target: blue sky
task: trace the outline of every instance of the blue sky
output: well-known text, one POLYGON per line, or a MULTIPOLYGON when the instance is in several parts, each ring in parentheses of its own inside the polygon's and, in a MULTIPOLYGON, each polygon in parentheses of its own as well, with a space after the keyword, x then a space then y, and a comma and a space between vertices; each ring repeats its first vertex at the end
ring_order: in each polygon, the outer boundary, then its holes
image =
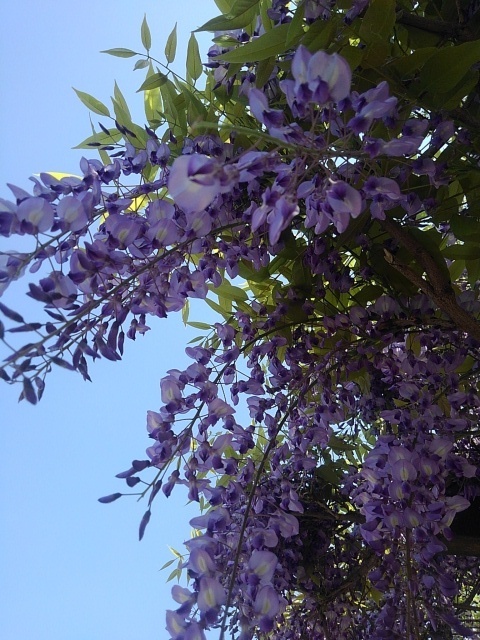
MULTIPOLYGON (((167 544, 181 549, 181 542, 189 536, 188 520, 196 511, 185 507, 186 497, 181 489, 168 500, 159 499, 143 543, 137 541, 138 524, 146 506, 130 497, 106 506, 96 502, 98 497, 127 487, 113 476, 128 467, 133 458, 143 458, 146 445, 145 414, 160 405, 159 380, 169 368, 180 367, 187 361, 182 349, 198 330, 185 330, 179 315, 152 325, 153 330, 135 343, 129 342, 123 363, 99 362, 92 367, 93 384, 84 383, 79 375, 55 370, 48 380, 44 398, 37 407, 17 402, 19 388, 0 385, 0 449, 3 458, 0 467, 0 542, 3 552, 0 558, 0 636, 5 640, 124 640, 146 635, 152 638, 166 638, 164 612, 171 604, 167 573, 158 570, 171 556, 167 544)), ((2 38, 0 42, 2 97, 0 108, 1 152, 0 197, 10 198, 6 181, 29 189, 29 175, 43 171, 76 172, 82 152, 70 149, 90 134, 88 111, 78 100, 71 87, 85 91, 108 103, 116 79, 139 123, 143 122, 141 94, 134 94, 144 78, 144 71, 132 72, 134 58, 125 60, 98 53, 105 48, 125 47, 140 51, 140 26, 145 12, 152 32, 152 54, 162 60, 165 40, 177 20, 179 36, 177 70, 183 73, 186 46, 190 31, 218 13, 213 0, 175 0, 149 0, 70 3, 19 1, 7 3, 2 12, 2 38)), ((4 302, 21 310, 30 320, 35 320, 35 308, 24 295, 26 278, 5 294, 4 302)), ((14 248, 14 242, 1 239, 0 248, 14 248)), ((205 54, 208 36, 202 37, 200 48, 205 54)))

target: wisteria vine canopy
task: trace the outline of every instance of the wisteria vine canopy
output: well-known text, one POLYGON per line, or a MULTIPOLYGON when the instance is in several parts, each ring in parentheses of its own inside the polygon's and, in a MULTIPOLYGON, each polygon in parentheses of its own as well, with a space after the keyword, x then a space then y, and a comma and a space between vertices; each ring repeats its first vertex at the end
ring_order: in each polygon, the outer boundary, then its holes
POLYGON ((173 573, 184 580, 174 585, 166 619, 167 634, 174 640, 236 639, 307 640, 416 640, 476 637, 480 607, 480 305, 478 299, 480 280, 480 3, 474 0, 215 0, 220 13, 200 28, 214 36, 210 51, 200 53, 194 33, 189 41, 185 79, 170 70, 176 54, 176 29, 157 52, 145 18, 140 29, 145 53, 118 48, 105 53, 135 60, 135 69, 144 69, 145 123, 132 123, 127 103, 116 87, 111 108, 82 91, 78 96, 101 120, 94 134, 82 143, 81 177, 41 174, 30 193, 12 185, 13 200, 0 203, 0 234, 11 239, 11 249, 0 253, 0 292, 20 277, 28 283, 27 295, 39 303, 38 320, 27 320, 1 302, 0 337, 7 353, 0 374, 6 383, 20 385, 21 398, 36 404, 52 366, 76 371, 89 381, 97 357, 117 361, 150 321, 178 311, 187 323, 189 299, 199 299, 218 314, 212 326, 191 320, 202 335, 185 350, 191 361, 186 370, 170 369, 160 382, 161 406, 147 412, 147 455, 118 476, 127 487, 100 500, 108 503, 126 494, 143 495, 147 510, 140 523, 140 539, 159 500, 181 490, 199 504, 199 515, 190 522, 195 531, 173 573))

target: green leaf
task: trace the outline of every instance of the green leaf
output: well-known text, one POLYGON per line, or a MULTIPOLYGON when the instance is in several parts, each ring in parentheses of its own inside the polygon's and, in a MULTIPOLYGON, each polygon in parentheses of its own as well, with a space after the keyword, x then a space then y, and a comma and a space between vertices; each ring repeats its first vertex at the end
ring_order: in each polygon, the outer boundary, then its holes
POLYGON ((335 486, 340 483, 340 478, 338 473, 335 469, 334 465, 331 463, 327 463, 329 464, 322 465, 315 470, 316 474, 329 483, 335 486))
POLYGON ((344 46, 340 52, 342 56, 346 59, 351 69, 354 70, 360 65, 365 55, 365 49, 362 49, 348 45, 344 46))
POLYGON ((476 218, 459 214, 455 214, 451 216, 450 225, 451 230, 457 239, 464 241, 473 240, 480 243, 480 221, 476 218))
POLYGON ((180 570, 177 568, 171 572, 167 579, 167 583, 175 578, 180 579, 181 574, 181 570, 180 570))
POLYGON ((194 91, 192 85, 187 84, 176 79, 176 84, 181 93, 182 96, 185 101, 187 109, 187 119, 190 124, 199 120, 204 121, 208 119, 208 113, 206 107, 198 98, 194 91))
POLYGON ((454 88, 464 77, 470 69, 473 64, 477 63, 480 59, 480 40, 466 42, 457 46, 446 47, 439 50, 427 60, 420 75, 420 82, 423 91, 432 91, 436 93, 445 93, 454 88))
POLYGON ((177 43, 177 24, 176 22, 173 29, 169 35, 165 47, 165 55, 168 63, 172 63, 175 59, 177 43))
POLYGON ((181 312, 182 316, 182 320, 185 326, 188 324, 189 313, 189 309, 190 307, 188 299, 187 299, 183 307, 181 312))
POLYGON ((203 67, 199 51, 198 43, 193 32, 192 33, 188 42, 187 53, 186 68, 188 76, 195 81, 201 76, 203 67))
POLYGON ((113 56, 125 58, 134 57, 132 56, 138 55, 135 51, 125 48, 114 48, 110 49, 101 51, 101 53, 105 53, 113 56))
POLYGON ((331 435, 328 442, 328 446, 334 451, 350 451, 356 448, 351 444, 346 442, 342 439, 335 435, 331 435))
POLYGON ((406 55, 395 59, 388 66, 388 68, 393 68, 397 72, 401 81, 412 78, 418 70, 422 68, 428 59, 433 56, 438 49, 434 47, 424 47, 406 55))
POLYGON ((260 13, 262 24, 265 30, 266 31, 270 31, 274 27, 273 22, 269 16, 268 11, 271 7, 271 3, 267 0, 260 0, 260 13))
POLYGON ((257 66, 256 73, 256 79, 255 81, 256 87, 261 89, 268 81, 275 67, 276 61, 275 57, 271 57, 266 59, 259 62, 257 66))
POLYGON ((471 286, 474 287, 476 282, 480 279, 480 258, 475 260, 470 260, 466 261, 466 264, 468 276, 468 280, 471 286))
POLYGON ((286 42, 286 47, 288 48, 294 43, 295 43, 300 36, 303 35, 303 20, 304 16, 305 4, 303 3, 297 7, 292 20, 289 24, 289 27, 286 42))
POLYGON ((286 43, 289 31, 290 25, 288 24, 282 24, 267 32, 258 38, 239 47, 232 51, 219 55, 216 59, 232 62, 244 63, 248 61, 259 61, 284 53, 287 49, 286 43))
POLYGON ((443 256, 449 259, 475 260, 480 258, 480 245, 470 243, 461 245, 457 244, 449 246, 442 250, 443 256))
POLYGON ((393 32, 393 28, 396 21, 396 5, 395 0, 372 0, 369 4, 368 8, 361 22, 359 31, 359 35, 367 44, 387 40, 393 32))
POLYGON ((149 60, 147 59, 141 59, 137 61, 134 66, 134 70, 142 69, 147 67, 149 64, 149 60))
MULTIPOLYGON (((155 128, 161 123, 162 100, 161 93, 159 86, 151 89, 144 89, 144 108, 146 117, 149 124, 155 128)), ((150 63, 150 67, 147 73, 147 79, 154 75, 153 67, 150 63)))
POLYGON ((186 103, 183 94, 178 94, 175 85, 167 77, 167 81, 162 85, 160 90, 162 96, 165 115, 167 120, 174 129, 174 135, 178 136, 179 135, 183 136, 187 134, 187 122, 185 108, 186 103))
POLYGON ((206 323, 194 321, 190 321, 186 323, 188 324, 187 325, 198 329, 208 331, 212 329, 211 325, 206 324, 206 323))
POLYGON ((143 91, 158 88, 165 84, 168 80, 167 76, 161 72, 157 72, 147 77, 145 81, 143 82, 141 86, 137 91, 137 93, 143 91))
POLYGON ((217 17, 210 20, 195 31, 213 31, 231 30, 246 27, 254 20, 259 11, 258 6, 260 0, 238 0, 233 3, 230 11, 226 14, 217 17))
POLYGON ((305 34, 302 39, 302 43, 312 52, 328 48, 337 33, 338 24, 335 16, 327 21, 318 20, 313 23, 305 34))
POLYGON ((239 17, 245 15, 248 11, 254 7, 259 4, 259 0, 237 0, 231 4, 231 10, 228 15, 230 17, 239 17))
POLYGON ((229 320, 231 316, 231 313, 227 312, 218 304, 212 300, 206 297, 205 301, 211 308, 222 316, 225 320, 229 320))
POLYGON ((469 69, 465 75, 461 79, 454 89, 445 93, 440 93, 436 96, 437 100, 433 105, 435 108, 446 109, 454 109, 457 107, 461 107, 462 100, 472 92, 475 88, 477 86, 480 74, 477 69, 469 69))
POLYGON ((142 43, 146 50, 149 51, 151 47, 151 35, 149 27, 147 22, 146 15, 144 15, 144 18, 142 22, 141 29, 141 37, 142 43))
POLYGON ((73 88, 80 100, 84 104, 92 111, 97 114, 109 117, 110 115, 109 108, 100 101, 89 94, 78 90, 73 88))
POLYGON ((114 97, 116 101, 121 107, 124 112, 128 115, 129 120, 131 120, 131 116, 129 108, 125 99, 115 80, 114 87, 114 97))
POLYGON ((219 9, 223 14, 228 14, 232 9, 233 4, 234 6, 235 0, 214 0, 215 3, 219 9))
POLYGON ((132 122, 130 116, 116 100, 112 97, 112 102, 114 110, 116 120, 119 125, 125 127, 131 131, 132 126, 132 122))
POLYGON ((172 559, 166 562, 160 569, 161 570, 163 570, 175 562, 176 560, 177 559, 173 558, 172 559))
POLYGON ((232 285, 225 279, 222 284, 216 287, 213 286, 209 287, 213 293, 217 294, 219 298, 225 298, 229 300, 236 301, 248 301, 248 296, 245 290, 239 287, 232 285))

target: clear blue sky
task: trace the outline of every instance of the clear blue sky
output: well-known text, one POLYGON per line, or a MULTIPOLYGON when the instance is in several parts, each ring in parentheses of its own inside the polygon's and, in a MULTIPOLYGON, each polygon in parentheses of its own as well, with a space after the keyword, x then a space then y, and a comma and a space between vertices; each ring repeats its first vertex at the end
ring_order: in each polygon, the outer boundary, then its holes
MULTIPOLYGON (((100 505, 96 498, 127 487, 114 474, 129 467, 132 458, 143 458, 146 445, 145 410, 160 407, 159 380, 167 369, 182 366, 186 359, 182 349, 198 331, 185 331, 179 315, 157 324, 146 338, 128 344, 123 363, 100 362, 92 367, 93 384, 84 383, 78 375, 60 370, 51 374, 43 401, 36 407, 17 402, 19 389, 0 384, 0 507, 2 515, 0 519, 0 636, 5 640, 128 640, 135 637, 166 638, 164 611, 171 606, 170 585, 165 584, 167 573, 158 570, 171 557, 167 545, 181 549, 181 542, 189 536, 189 513, 183 492, 158 501, 143 543, 137 541, 138 523, 147 505, 125 498, 110 505, 100 505)), ((152 54, 163 60, 164 41, 178 20, 178 72, 184 72, 184 53, 190 31, 218 13, 213 0, 151 0, 60 3, 52 0, 7 2, 2 12, 2 36, 0 44, 2 100, 0 106, 0 197, 10 197, 6 182, 29 188, 28 175, 42 171, 76 172, 81 153, 70 148, 90 134, 88 112, 71 89, 72 85, 108 103, 115 79, 141 122, 141 94, 134 94, 144 77, 144 71, 132 71, 134 59, 125 60, 100 54, 100 50, 119 46, 141 51, 140 26, 145 12, 152 30, 152 54)), ((27 279, 5 295, 4 302, 20 309, 29 319, 35 319, 35 307, 23 296, 27 279)), ((203 53, 207 50, 208 35, 200 46, 203 53)), ((15 248, 0 238, 1 248, 15 248)))

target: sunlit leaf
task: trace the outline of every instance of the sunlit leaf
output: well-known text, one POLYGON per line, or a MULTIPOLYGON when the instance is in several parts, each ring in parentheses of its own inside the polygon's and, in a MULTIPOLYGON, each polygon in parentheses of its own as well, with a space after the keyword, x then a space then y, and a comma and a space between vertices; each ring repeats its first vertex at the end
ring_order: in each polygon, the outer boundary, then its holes
POLYGON ((187 50, 187 57, 186 64, 187 74, 191 79, 196 80, 201 76, 203 67, 199 51, 198 43, 195 37, 194 33, 192 33, 189 40, 187 50))
POLYGON ((231 285, 226 279, 222 284, 217 287, 211 287, 211 290, 221 298, 226 298, 233 301, 244 301, 248 300, 248 295, 245 290, 237 286, 231 285))
POLYGON ((100 101, 89 94, 73 88, 80 100, 84 104, 92 111, 97 114, 109 117, 110 115, 109 108, 100 101))
POLYGON ((214 0, 215 3, 219 9, 222 13, 226 14, 230 12, 236 0, 214 0))
MULTIPOLYGON (((162 110, 162 100, 160 86, 149 89, 144 89, 144 108, 148 123, 155 128, 159 125, 161 117, 160 113, 162 110)), ((153 67, 150 64, 150 68, 147 74, 147 79, 154 75, 153 67)))
POLYGON ((149 60, 145 59, 139 59, 141 60, 137 60, 134 66, 134 70, 142 69, 147 67, 150 63, 149 64, 149 60))
POLYGON ((114 97, 116 101, 121 107, 123 110, 128 116, 129 120, 131 120, 131 117, 129 108, 127 103, 116 81, 115 80, 114 87, 114 97))
POLYGON ((177 559, 173 558, 166 562, 160 569, 161 570, 163 570, 168 567, 172 565, 176 560, 177 559))
POLYGON ((147 51, 149 51, 151 47, 151 35, 150 31, 146 17, 144 14, 144 18, 142 22, 141 29, 141 40, 143 45, 147 51))
POLYGON ((165 47, 165 55, 168 63, 172 63, 175 59, 177 44, 177 24, 176 22, 173 29, 169 35, 165 47))
POLYGON ((82 177, 75 174, 59 172, 54 172, 49 171, 45 172, 42 172, 58 180, 60 180, 63 178, 74 177, 80 179, 82 179, 82 177))
POLYGON ((125 58, 134 57, 132 56, 138 55, 135 51, 125 48, 114 48, 110 49, 101 51, 101 53, 105 53, 113 56, 125 58))
POLYGON ((162 85, 166 83, 168 79, 166 75, 160 72, 156 72, 149 76, 145 80, 137 91, 137 93, 141 91, 149 90, 161 87, 162 85))
POLYGON ((286 43, 289 30, 289 24, 282 24, 254 40, 238 47, 235 50, 219 55, 218 58, 225 61, 230 62, 260 61, 285 52, 287 48, 286 43))
POLYGON ((219 16, 208 21, 195 31, 209 31, 213 32, 218 31, 239 29, 247 26, 252 22, 259 11, 259 0, 238 0, 232 4, 231 8, 226 15, 219 16))
POLYGON ((186 323, 188 324, 186 325, 203 330, 209 330, 212 328, 211 325, 205 323, 194 321, 190 321, 186 323))

